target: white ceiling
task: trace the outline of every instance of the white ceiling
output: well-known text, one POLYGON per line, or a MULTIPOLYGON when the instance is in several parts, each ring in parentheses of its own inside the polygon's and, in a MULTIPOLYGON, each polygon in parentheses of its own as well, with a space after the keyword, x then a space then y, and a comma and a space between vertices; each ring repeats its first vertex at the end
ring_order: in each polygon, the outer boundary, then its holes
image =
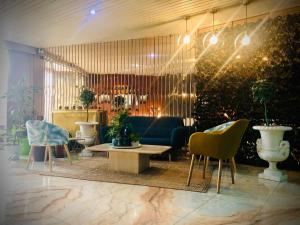
MULTIPOLYGON (((211 24, 211 15, 205 13, 214 8, 219 9, 215 16, 217 23, 236 19, 243 18, 245 14, 244 8, 241 6, 242 0, 0 0, 0 39, 7 40, 38 47, 43 47, 115 40, 137 38, 178 33, 184 32, 185 28, 184 16, 192 16, 188 23, 189 30, 201 21, 200 26, 206 26, 211 24), (89 12, 92 8, 96 10, 96 15, 90 15, 89 12)), ((300 5, 300 0, 251 0, 248 7, 248 15, 252 16, 270 11, 269 10, 286 8, 300 5)))

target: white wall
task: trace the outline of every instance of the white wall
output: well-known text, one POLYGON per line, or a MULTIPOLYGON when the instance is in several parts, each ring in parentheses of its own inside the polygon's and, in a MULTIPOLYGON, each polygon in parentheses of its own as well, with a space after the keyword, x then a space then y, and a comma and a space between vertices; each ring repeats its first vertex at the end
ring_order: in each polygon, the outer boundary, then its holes
MULTIPOLYGON (((4 95, 7 90, 8 75, 9 67, 9 55, 8 50, 6 47, 5 42, 0 40, 0 96, 4 95)), ((0 126, 5 126, 6 128, 6 122, 7 104, 6 99, 1 99, 0 102, 0 126)))
MULTIPOLYGON (((2 50, 4 69, 5 67, 5 78, 2 83, 2 78, 1 81, 1 90, 4 92, 11 87, 16 84, 19 79, 24 76, 28 77, 29 84, 39 87, 40 91, 35 98, 35 109, 39 115, 43 115, 44 107, 43 103, 44 93, 43 89, 44 83, 44 64, 43 60, 38 57, 37 53, 36 48, 16 43, 6 41, 4 44, 4 50, 2 50)), ((1 121, 6 124, 7 111, 7 107, 3 108, 1 106, 1 110, 3 115, 1 121)))

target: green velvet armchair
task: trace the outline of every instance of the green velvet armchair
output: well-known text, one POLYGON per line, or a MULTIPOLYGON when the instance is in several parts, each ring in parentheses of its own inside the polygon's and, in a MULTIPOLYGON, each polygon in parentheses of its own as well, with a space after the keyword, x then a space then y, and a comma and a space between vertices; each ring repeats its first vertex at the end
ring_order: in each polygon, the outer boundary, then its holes
POLYGON ((205 172, 207 165, 208 157, 212 157, 219 160, 218 176, 217 185, 217 193, 220 192, 222 161, 229 159, 230 163, 231 171, 232 183, 234 183, 234 156, 237 152, 243 135, 248 125, 249 121, 246 119, 242 119, 235 121, 229 126, 222 130, 215 130, 207 133, 201 132, 197 132, 191 135, 189 142, 189 151, 191 152, 192 156, 188 178, 187 183, 189 187, 193 169, 195 155, 204 155, 203 178, 205 178, 205 172))

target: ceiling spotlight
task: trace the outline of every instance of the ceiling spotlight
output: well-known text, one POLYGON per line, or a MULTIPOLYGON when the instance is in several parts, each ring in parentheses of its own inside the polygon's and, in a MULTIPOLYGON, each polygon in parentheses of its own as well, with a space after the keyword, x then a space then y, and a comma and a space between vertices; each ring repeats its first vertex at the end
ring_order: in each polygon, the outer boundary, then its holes
POLYGON ((210 39, 210 44, 214 45, 217 44, 218 40, 218 37, 214 34, 213 34, 210 39))
POLYGON ((91 9, 90 12, 91 15, 95 15, 96 14, 96 10, 95 9, 91 9))

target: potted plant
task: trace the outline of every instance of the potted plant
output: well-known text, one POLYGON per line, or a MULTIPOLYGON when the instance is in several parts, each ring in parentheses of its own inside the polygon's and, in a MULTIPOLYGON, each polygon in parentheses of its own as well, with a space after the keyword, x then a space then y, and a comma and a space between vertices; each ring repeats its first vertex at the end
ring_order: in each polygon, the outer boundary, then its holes
POLYGON ((132 126, 128 121, 129 114, 127 110, 118 112, 112 119, 111 124, 111 125, 108 131, 107 135, 112 138, 112 144, 115 146, 138 146, 139 142, 139 134, 135 133, 132 126))
MULTIPOLYGON (((79 99, 86 110, 86 121, 79 121, 75 123, 75 124, 79 125, 80 129, 80 138, 82 138, 83 139, 78 141, 78 142, 86 146, 88 146, 94 144, 95 140, 95 131, 94 127, 99 123, 94 121, 89 121, 89 108, 95 100, 95 94, 93 91, 86 87, 82 87, 79 97, 79 99)), ((89 157, 93 155, 93 154, 85 149, 81 152, 81 154, 79 155, 89 157)))
MULTIPOLYGON (((20 147, 20 153, 25 156, 28 155, 30 147, 27 136, 25 124, 27 120, 36 119, 36 113, 34 109, 34 98, 35 94, 39 92, 39 88, 33 85, 29 85, 28 80, 26 76, 22 76, 16 83, 16 84, 10 87, 6 94, 0 97, 1 98, 6 98, 8 103, 8 129, 13 137, 12 142, 14 144, 18 144, 20 147)), ((35 160, 43 160, 43 156, 42 159, 34 155, 35 160)))
POLYGON ((254 84, 251 89, 252 89, 252 91, 254 102, 258 102, 263 105, 264 109, 264 120, 266 125, 268 126, 270 125, 270 121, 268 117, 268 115, 267 104, 271 101, 275 94, 275 87, 274 83, 265 79, 258 79, 254 84))
POLYGON ((95 93, 93 91, 86 87, 82 87, 82 90, 81 90, 79 98, 83 106, 86 110, 87 114, 86 115, 86 122, 88 122, 88 116, 89 118, 88 111, 90 106, 95 100, 95 93))
POLYGON ((260 158, 269 162, 269 168, 265 169, 263 173, 259 174, 259 178, 268 179, 278 181, 282 181, 287 179, 287 176, 277 169, 277 163, 286 159, 289 155, 289 141, 283 141, 283 136, 285 131, 293 130, 291 127, 270 125, 270 121, 268 117, 268 111, 267 106, 275 95, 276 88, 274 83, 265 79, 260 79, 256 81, 252 87, 252 91, 254 102, 258 102, 263 105, 264 109, 264 118, 265 126, 255 126, 252 128, 259 131, 262 139, 258 139, 256 143, 257 145, 257 151, 260 158))

